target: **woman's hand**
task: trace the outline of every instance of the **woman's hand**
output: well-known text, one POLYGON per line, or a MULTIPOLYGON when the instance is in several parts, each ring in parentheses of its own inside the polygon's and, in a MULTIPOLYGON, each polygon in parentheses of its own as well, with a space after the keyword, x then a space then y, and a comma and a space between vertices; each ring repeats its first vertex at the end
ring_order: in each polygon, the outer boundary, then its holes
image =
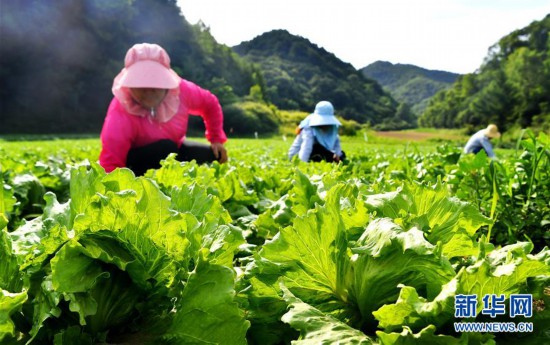
POLYGON ((214 155, 219 162, 219 163, 223 163, 227 162, 228 158, 228 156, 227 151, 222 143, 211 143, 211 147, 214 154, 214 155))

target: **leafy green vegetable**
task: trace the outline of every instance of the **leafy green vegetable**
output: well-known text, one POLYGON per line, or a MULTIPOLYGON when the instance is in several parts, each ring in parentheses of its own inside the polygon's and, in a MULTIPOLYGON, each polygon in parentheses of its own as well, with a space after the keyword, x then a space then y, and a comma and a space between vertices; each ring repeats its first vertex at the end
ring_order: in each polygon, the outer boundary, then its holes
POLYGON ((297 298, 287 289, 283 287, 285 301, 289 304, 289 311, 281 317, 283 321, 290 324, 295 329, 300 330, 301 335, 299 340, 291 342, 293 345, 324 344, 378 344, 373 340, 360 331, 349 326, 335 318, 329 316, 315 308, 303 302, 297 298))
POLYGON ((239 344, 246 344, 245 335, 250 323, 245 320, 243 312, 234 301, 234 272, 229 268, 218 265, 213 265, 201 259, 195 270, 190 276, 180 300, 177 304, 174 319, 169 329, 161 338, 169 344, 239 344))
POLYGON ((1 288, 0 293, 0 341, 4 341, 4 339, 15 336, 17 331, 15 326, 13 322, 10 317, 13 313, 20 309, 23 304, 27 299, 28 297, 26 292, 11 293, 1 288))

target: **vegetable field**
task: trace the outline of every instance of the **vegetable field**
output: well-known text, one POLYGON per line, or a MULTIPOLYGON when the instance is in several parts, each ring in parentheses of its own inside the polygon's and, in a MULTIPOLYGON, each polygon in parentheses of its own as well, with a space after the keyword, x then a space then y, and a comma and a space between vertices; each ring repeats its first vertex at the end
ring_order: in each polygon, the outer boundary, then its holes
POLYGON ((290 162, 285 155, 290 143, 279 140, 233 140, 228 143, 230 163, 198 166, 168 158, 161 168, 138 178, 125 168, 107 174, 96 163, 100 148, 97 139, 39 142, 0 142, 0 173, 3 184, 0 196, 0 344, 471 344, 550 344, 550 141, 548 135, 527 133, 514 150, 498 152, 500 160, 492 161, 483 154, 463 156, 459 148, 450 144, 426 145, 371 145, 357 139, 342 139, 349 161, 342 164, 290 162), (455 323, 531 324, 526 332, 457 331, 455 323), (532 303, 514 312, 512 299, 531 295, 532 303), (478 300, 465 311, 456 307, 467 296, 478 300))

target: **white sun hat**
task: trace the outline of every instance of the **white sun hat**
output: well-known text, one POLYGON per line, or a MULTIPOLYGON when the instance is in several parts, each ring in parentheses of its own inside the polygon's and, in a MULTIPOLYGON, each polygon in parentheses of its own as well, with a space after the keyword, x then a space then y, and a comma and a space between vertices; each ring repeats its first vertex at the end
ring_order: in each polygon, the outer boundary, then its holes
POLYGON ((330 102, 326 101, 320 101, 316 106, 314 112, 310 115, 309 120, 309 126, 319 126, 332 125, 341 126, 340 122, 334 115, 334 107, 330 102))

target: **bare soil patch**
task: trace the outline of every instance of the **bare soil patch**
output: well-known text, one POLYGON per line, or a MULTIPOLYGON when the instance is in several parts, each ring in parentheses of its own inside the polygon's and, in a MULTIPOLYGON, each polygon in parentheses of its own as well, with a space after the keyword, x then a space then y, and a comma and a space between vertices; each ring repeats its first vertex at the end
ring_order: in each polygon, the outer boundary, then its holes
POLYGON ((413 141, 421 141, 436 138, 452 140, 455 139, 461 139, 461 137, 457 135, 445 134, 434 133, 422 132, 396 131, 380 131, 376 132, 377 137, 382 137, 399 139, 413 141))

